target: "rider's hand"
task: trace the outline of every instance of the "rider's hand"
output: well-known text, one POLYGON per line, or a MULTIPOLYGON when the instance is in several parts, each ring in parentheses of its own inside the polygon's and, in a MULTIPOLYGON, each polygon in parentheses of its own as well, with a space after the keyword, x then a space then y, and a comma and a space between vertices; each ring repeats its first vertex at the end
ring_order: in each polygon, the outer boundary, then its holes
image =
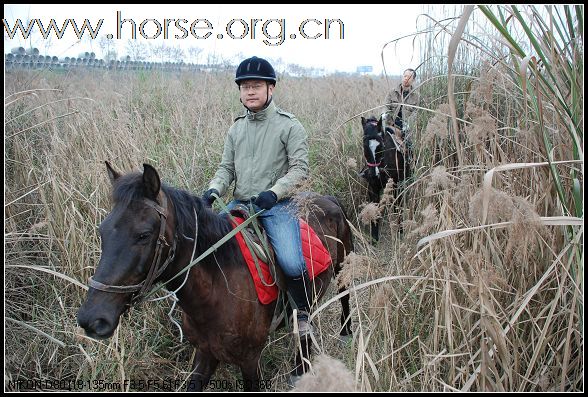
POLYGON ((217 197, 212 196, 213 193, 217 195, 218 196, 220 195, 218 191, 215 189, 214 188, 207 190, 202 196, 202 200, 204 201, 207 206, 211 207, 216 198, 217 197))
POLYGON ((254 204, 263 209, 268 210, 272 208, 277 202, 277 196, 273 191, 269 190, 260 193, 254 203, 254 204))

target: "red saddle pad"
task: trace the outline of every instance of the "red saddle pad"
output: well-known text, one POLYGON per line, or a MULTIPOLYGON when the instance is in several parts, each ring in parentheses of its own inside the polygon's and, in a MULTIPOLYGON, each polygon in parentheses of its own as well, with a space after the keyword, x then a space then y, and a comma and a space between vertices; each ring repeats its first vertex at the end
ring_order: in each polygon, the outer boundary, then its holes
MULTIPOLYGON (((329 251, 325 247, 314 231, 304 220, 300 219, 300 232, 302 241, 303 255, 305 259, 308 273, 311 280, 328 268, 332 261, 329 251)), ((278 293, 278 287, 275 285, 268 266, 265 262, 258 260, 263 278, 266 284, 270 284, 270 286, 265 285, 261 280, 251 253, 246 244, 241 232, 235 234, 243 256, 252 275, 258 298, 262 304, 267 304, 272 302, 277 299, 278 293)), ((245 221, 241 218, 235 217, 236 224, 232 225, 235 227, 245 221)))

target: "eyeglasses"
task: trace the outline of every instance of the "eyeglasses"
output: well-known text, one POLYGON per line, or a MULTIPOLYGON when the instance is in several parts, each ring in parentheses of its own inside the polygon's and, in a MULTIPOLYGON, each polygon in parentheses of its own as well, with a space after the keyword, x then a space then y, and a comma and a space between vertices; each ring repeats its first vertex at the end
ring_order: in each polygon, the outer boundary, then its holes
POLYGON ((263 86, 264 88, 265 84, 257 83, 259 84, 241 84, 240 86, 240 90, 245 91, 253 90, 254 91, 259 91, 263 86))

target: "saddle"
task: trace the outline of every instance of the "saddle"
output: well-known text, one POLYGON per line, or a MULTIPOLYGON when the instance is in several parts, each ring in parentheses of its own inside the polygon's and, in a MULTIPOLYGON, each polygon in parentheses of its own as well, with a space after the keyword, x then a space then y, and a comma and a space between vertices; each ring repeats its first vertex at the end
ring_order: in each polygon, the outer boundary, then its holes
MULTIPOLYGON (((285 277, 280 267, 276 265, 275 253, 267 237, 266 233, 258 219, 254 219, 250 224, 241 231, 237 236, 238 241, 246 260, 249 263, 253 261, 261 282, 266 286, 277 285, 280 290, 286 291, 286 286, 285 277), (271 279, 267 280, 263 271, 259 262, 268 266, 271 277, 271 279), (248 250, 249 256, 244 250, 243 242, 248 250)), ((250 218, 250 213, 248 208, 244 204, 239 204, 229 212, 235 219, 238 225, 250 218)))
MULTIPOLYGON (((254 219, 247 227, 235 235, 245 260, 253 278, 259 300, 263 305, 273 302, 279 296, 279 290, 286 291, 286 279, 281 269, 277 264, 274 252, 258 220, 254 219)), ((299 221, 303 255, 310 280, 329 268, 332 260, 329 252, 311 227, 301 218, 299 221)), ((231 211, 233 226, 236 227, 249 218, 249 212, 246 206, 239 205, 231 211)))

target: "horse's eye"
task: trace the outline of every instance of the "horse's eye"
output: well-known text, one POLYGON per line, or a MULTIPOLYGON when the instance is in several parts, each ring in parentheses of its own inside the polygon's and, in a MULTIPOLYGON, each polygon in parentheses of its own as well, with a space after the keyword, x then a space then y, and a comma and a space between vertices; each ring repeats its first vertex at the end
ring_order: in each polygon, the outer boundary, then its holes
POLYGON ((152 233, 146 232, 145 233, 141 233, 138 237, 138 239, 140 242, 144 242, 149 239, 149 238, 151 234, 152 233))

